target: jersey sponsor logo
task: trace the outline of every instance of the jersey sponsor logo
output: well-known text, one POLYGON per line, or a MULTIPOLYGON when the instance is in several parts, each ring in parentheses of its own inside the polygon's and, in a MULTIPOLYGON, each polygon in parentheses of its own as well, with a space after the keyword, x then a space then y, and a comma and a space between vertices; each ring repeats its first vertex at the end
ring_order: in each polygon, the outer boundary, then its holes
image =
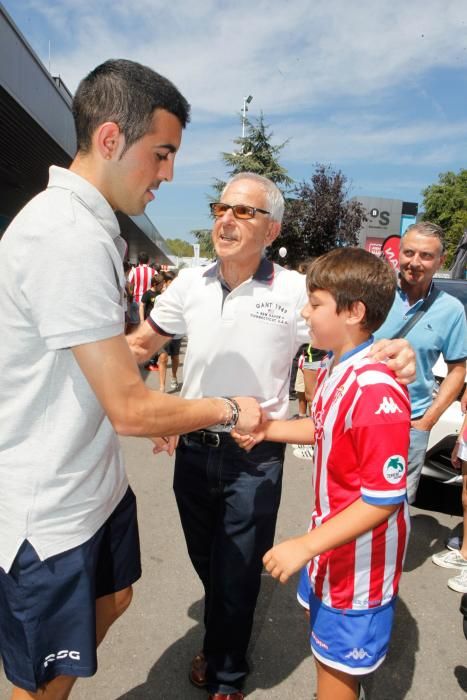
POLYGON ((365 658, 371 658, 367 651, 362 648, 358 649, 354 647, 344 658, 348 659, 351 658, 355 660, 355 661, 359 660, 363 660, 365 658))
POLYGON ((400 455, 393 455, 387 459, 383 466, 383 473, 384 477, 388 483, 392 484, 396 484, 400 482, 405 472, 405 468, 406 464, 404 458, 400 455))
POLYGON ((315 440, 321 440, 323 434, 324 424, 323 420, 324 418, 324 410, 320 408, 320 410, 313 412, 313 416, 312 416, 315 427, 315 440))
POLYGON ((392 397, 383 397, 382 401, 378 409, 375 413, 376 416, 382 413, 387 414, 402 413, 402 411, 396 403, 392 397))
POLYGON ((337 388, 334 396, 332 402, 331 406, 333 406, 344 396, 345 392, 345 387, 346 386, 342 385, 337 388))
POLYGON ((43 665, 46 668, 50 663, 64 659, 68 658, 74 661, 80 661, 80 652, 72 650, 61 650, 58 652, 49 654, 45 657, 43 665))

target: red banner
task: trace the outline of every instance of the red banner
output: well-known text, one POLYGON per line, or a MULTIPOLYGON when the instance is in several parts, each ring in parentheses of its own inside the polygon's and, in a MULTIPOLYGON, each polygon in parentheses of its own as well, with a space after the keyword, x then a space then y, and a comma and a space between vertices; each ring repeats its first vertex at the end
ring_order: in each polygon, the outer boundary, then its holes
POLYGON ((382 248, 382 254, 386 259, 393 267, 395 271, 399 272, 399 253, 401 236, 397 235, 390 235, 383 241, 382 248))

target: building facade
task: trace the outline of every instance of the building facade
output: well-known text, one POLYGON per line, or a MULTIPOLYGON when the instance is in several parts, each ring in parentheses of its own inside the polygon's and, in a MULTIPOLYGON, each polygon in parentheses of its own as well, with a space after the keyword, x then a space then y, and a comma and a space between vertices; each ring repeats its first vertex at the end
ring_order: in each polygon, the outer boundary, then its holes
POLYGON ((380 255, 384 240, 390 236, 394 235, 398 236, 403 234, 408 226, 416 222, 418 213, 418 203, 406 202, 401 200, 376 197, 357 197, 358 201, 362 204, 366 211, 367 219, 359 233, 359 245, 370 252, 380 255))

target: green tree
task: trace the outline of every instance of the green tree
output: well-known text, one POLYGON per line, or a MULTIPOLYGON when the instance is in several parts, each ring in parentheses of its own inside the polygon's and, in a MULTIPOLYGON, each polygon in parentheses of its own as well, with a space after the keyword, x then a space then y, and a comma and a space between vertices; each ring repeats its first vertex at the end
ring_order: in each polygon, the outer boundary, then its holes
POLYGON ((193 257, 193 249, 192 244, 184 240, 176 238, 178 239, 166 239, 166 243, 171 253, 176 256, 181 257, 193 257))
POLYGON ((356 245, 358 241, 358 232, 366 218, 365 211, 361 203, 349 197, 349 185, 346 177, 340 170, 334 171, 330 165, 317 164, 309 182, 303 181, 292 190, 293 197, 287 199, 281 235, 273 244, 271 248, 273 259, 280 259, 277 252, 282 245, 288 250, 285 262, 294 267, 300 262, 312 256, 318 256, 341 245, 356 245))
POLYGON ((434 222, 442 227, 446 233, 446 249, 447 253, 446 266, 450 266, 457 246, 467 225, 467 169, 461 169, 457 174, 451 171, 440 174, 438 183, 433 184, 422 190, 423 200, 423 219, 434 222))
MULTIPOLYGON (((260 116, 254 123, 245 118, 245 136, 236 138, 234 142, 239 150, 229 153, 224 151, 221 155, 230 177, 242 172, 252 172, 268 178, 277 184, 284 191, 293 184, 293 180, 289 177, 285 168, 281 166, 278 159, 280 153, 288 141, 274 146, 271 142, 273 133, 265 123, 262 111, 260 116)), ((216 179, 214 185, 217 199, 226 183, 220 179, 216 179)))

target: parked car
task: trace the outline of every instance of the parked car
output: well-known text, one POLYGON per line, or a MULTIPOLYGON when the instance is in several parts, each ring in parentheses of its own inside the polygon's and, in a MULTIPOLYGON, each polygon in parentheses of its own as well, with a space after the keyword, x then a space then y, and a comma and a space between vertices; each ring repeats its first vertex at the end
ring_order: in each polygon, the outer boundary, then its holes
MULTIPOLYGON (((451 464, 450 457, 462 423, 463 418, 460 406, 460 399, 465 388, 465 381, 464 387, 457 399, 442 415, 431 431, 424 466, 422 470, 422 476, 444 484, 455 484, 462 485, 462 478, 458 470, 454 469, 451 464)), ((435 286, 459 299, 463 303, 467 315, 467 280, 462 280, 443 278, 434 278, 435 286)), ((434 374, 438 383, 442 381, 446 375, 447 368, 443 359, 439 358, 433 369, 434 374)))

